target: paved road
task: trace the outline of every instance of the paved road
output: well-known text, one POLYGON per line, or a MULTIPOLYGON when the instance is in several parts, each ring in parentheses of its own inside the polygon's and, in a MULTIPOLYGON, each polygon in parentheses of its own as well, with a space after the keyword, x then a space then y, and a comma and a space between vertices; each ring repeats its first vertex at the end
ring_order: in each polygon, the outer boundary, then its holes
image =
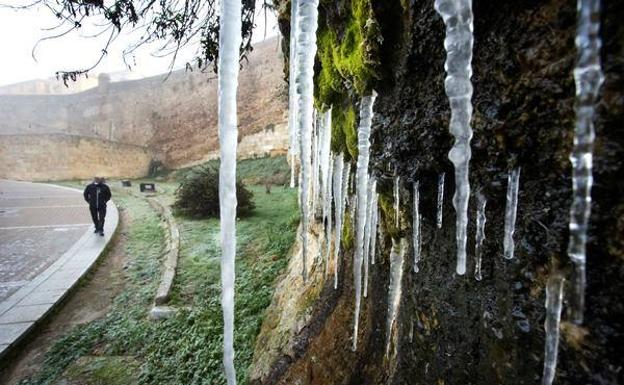
POLYGON ((93 234, 90 216, 80 191, 60 187, 38 184, 0 180, 0 360, 12 349, 48 314, 57 306, 94 264, 103 252, 118 224, 118 212, 113 202, 109 203, 103 237, 93 234))
POLYGON ((32 280, 56 261, 75 244, 91 225, 90 215, 80 192, 60 187, 31 183, 0 180, 0 303, 12 294, 32 280))

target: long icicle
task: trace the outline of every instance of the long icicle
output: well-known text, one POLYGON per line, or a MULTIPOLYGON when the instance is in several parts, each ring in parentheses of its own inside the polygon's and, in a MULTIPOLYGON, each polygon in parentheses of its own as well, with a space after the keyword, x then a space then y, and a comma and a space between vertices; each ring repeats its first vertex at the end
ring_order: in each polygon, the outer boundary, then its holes
POLYGON ((543 374, 542 381, 542 385, 551 385, 555 376, 557 361, 560 330, 560 322, 562 309, 563 295, 563 285, 564 281, 561 276, 555 275, 548 280, 546 290, 546 319, 544 324, 545 332, 545 350, 543 374))
POLYGON ((314 123, 312 133, 312 158, 311 181, 311 186, 312 196, 311 194, 312 208, 311 215, 314 217, 316 214, 316 209, 318 198, 319 165, 319 136, 322 131, 320 115, 316 109, 314 109, 313 118, 314 123))
POLYGON ((369 185, 367 197, 366 222, 365 226, 363 258, 364 272, 364 279, 363 288, 364 297, 367 297, 369 270, 369 262, 371 238, 373 235, 373 206, 374 196, 376 193, 376 180, 369 177, 369 185))
POLYGON ((399 210, 400 212, 400 177, 395 175, 394 180, 394 189, 393 191, 394 201, 395 226, 398 228, 399 226, 400 215, 399 210))
POLYGON ((298 143, 297 122, 296 114, 297 110, 296 84, 295 82, 294 75, 296 71, 296 46, 297 24, 297 12, 298 0, 291 0, 291 23, 289 47, 289 114, 288 118, 289 130, 289 152, 291 160, 291 172, 290 187, 295 188, 296 168, 296 157, 299 147, 298 143))
POLYGON ((504 238, 503 242, 504 252, 504 258, 511 259, 514 257, 515 246, 513 237, 515 230, 515 226, 517 211, 518 195, 520 172, 520 168, 516 168, 508 175, 508 183, 506 197, 506 205, 504 229, 504 238))
POLYGON ((333 154, 330 154, 329 165, 326 183, 327 183, 324 201, 325 213, 325 218, 324 222, 325 230, 326 250, 325 255, 325 278, 327 278, 329 271, 329 266, 330 260, 333 228, 332 217, 332 187, 334 164, 334 158, 333 154))
POLYGON ((373 212, 373 216, 371 230, 372 230, 371 234, 370 257, 372 265, 375 265, 376 248, 376 244, 378 229, 379 207, 378 208, 379 193, 375 192, 373 200, 373 206, 372 208, 373 212))
POLYGON ((601 40, 599 36, 600 22, 600 0, 578 0, 577 5, 578 20, 576 42, 578 62, 574 72, 576 87, 576 122, 574 140, 574 147, 570 157, 572 168, 573 201, 570 211, 570 222, 569 226, 570 236, 568 248, 568 254, 575 266, 575 272, 572 283, 573 293, 571 297, 571 309, 570 313, 572 322, 579 324, 583 323, 585 302, 587 229, 591 210, 591 190, 593 182, 593 146, 595 135, 594 127, 595 105, 600 87, 604 79, 600 59, 601 40))
POLYGON ((413 237, 414 259, 414 264, 413 269, 415 273, 419 272, 419 268, 418 264, 421 258, 421 228, 420 230, 421 219, 419 205, 420 200, 419 195, 419 181, 413 182, 413 237))
POLYGON ((370 132, 373 115, 373 107, 377 93, 373 92, 372 96, 366 96, 362 98, 360 109, 360 123, 358 129, 358 154, 356 176, 357 209, 356 230, 356 245, 354 263, 355 308, 354 321, 353 350, 357 350, 357 344, 361 298, 362 282, 362 260, 365 243, 365 227, 367 214, 368 180, 369 153, 370 145, 370 132))
POLYGON ((331 134, 331 107, 323 115, 323 129, 321 149, 321 160, 320 164, 321 170, 321 198, 324 230, 326 246, 324 255, 325 269, 325 276, 327 276, 329 269, 329 265, 331 242, 331 225, 332 183, 333 161, 333 155, 330 150, 331 134))
POLYGON ((442 229, 443 217, 443 209, 444 193, 445 177, 445 173, 443 173, 438 176, 438 181, 437 204, 437 211, 436 224, 438 229, 442 229))
POLYGON ((344 198, 342 190, 344 167, 344 156, 342 153, 334 158, 333 187, 335 224, 334 235, 334 288, 337 289, 338 277, 338 265, 341 245, 342 221, 344 212, 342 211, 344 198))
POLYGON ((482 279, 481 267, 482 263, 482 249, 483 243, 485 239, 485 226, 487 218, 486 217, 485 212, 487 201, 485 197, 481 192, 477 196, 477 208, 476 223, 475 256, 475 271, 474 276, 477 281, 481 281, 482 279))
POLYGON ((466 252, 468 213, 468 206, 470 194, 469 173, 469 164, 471 157, 470 141, 473 133, 470 125, 472 112, 471 98, 473 90, 471 80, 472 73, 473 23, 472 0, 435 0, 434 8, 442 17, 446 26, 446 33, 444 44, 447 54, 445 65, 447 76, 445 80, 445 90, 451 106, 451 118, 449 126, 449 130, 455 138, 455 142, 448 156, 455 168, 455 183, 456 187, 453 202, 456 213, 457 275, 465 275, 466 267, 466 252))
POLYGON ((220 5, 220 14, 218 76, 219 135, 220 149, 219 193, 220 207, 220 237, 222 253, 221 264, 222 295, 221 300, 223 312, 224 326, 223 346, 224 350, 223 361, 227 384, 236 385, 236 376, 234 364, 234 303, 236 236, 236 209, 237 205, 236 186, 236 157, 238 132, 237 127, 237 94, 239 67, 239 48, 241 44, 241 30, 242 26, 241 13, 241 2, 237 0, 221 0, 220 5))
POLYGON ((314 63, 316 52, 316 36, 318 13, 318 0, 300 0, 297 11, 297 35, 296 48, 297 52, 296 71, 296 87, 298 94, 297 128, 299 133, 301 173, 301 194, 300 205, 302 221, 302 279, 307 282, 307 248, 310 213, 310 198, 311 158, 311 145, 313 125, 313 87, 314 63))

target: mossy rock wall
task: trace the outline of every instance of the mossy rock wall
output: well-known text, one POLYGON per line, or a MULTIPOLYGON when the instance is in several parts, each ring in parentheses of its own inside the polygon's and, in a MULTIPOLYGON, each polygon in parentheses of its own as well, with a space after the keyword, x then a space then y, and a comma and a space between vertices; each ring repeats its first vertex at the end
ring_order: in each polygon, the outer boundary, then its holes
MULTIPOLYGON (((475 40, 473 62, 473 157, 469 167, 472 192, 481 191, 488 199, 482 282, 473 279, 476 199, 471 198, 469 210, 468 273, 464 276, 455 275, 455 214, 451 201, 455 186, 452 165, 446 157, 453 141, 448 132, 450 110, 444 91, 444 26, 431 1, 321 1, 319 27, 319 52, 316 65, 316 106, 334 108, 333 149, 358 156, 354 145, 359 97, 375 88, 378 93, 371 137, 371 172, 378 180, 383 215, 377 265, 371 267, 370 295, 363 303, 359 351, 351 352, 350 334, 330 323, 309 342, 309 353, 300 355, 283 377, 301 384, 539 384, 543 366, 545 282, 556 270, 571 279, 571 266, 566 254, 571 193, 571 166, 569 161, 574 125, 574 85, 576 2, 564 0, 525 0, 475 1, 473 5, 475 40), (411 239, 412 184, 416 180, 420 181, 423 253, 419 273, 412 272, 412 250, 408 251, 403 277, 403 295, 399 311, 397 355, 389 359, 385 354, 390 237, 411 239), (515 258, 511 262, 501 257, 507 174, 514 167, 521 167, 515 258), (438 174, 446 173, 443 227, 439 231, 435 225, 438 174), (401 176, 401 226, 393 226, 392 176, 401 176), (342 366, 334 376, 309 369, 338 363, 342 366), (340 341, 324 351, 322 340, 340 341), (371 21, 362 21, 362 9, 371 21)), ((568 282, 566 292, 556 384, 623 384, 624 306, 620 298, 624 288, 624 75, 624 2, 603 1, 601 36, 603 40, 601 55, 605 77, 597 107, 593 199, 589 234, 585 323, 580 327, 567 322, 568 282)), ((351 273, 346 276, 334 309, 335 315, 353 311, 351 273)), ((281 10, 288 9, 288 1, 281 1, 281 10)), ((282 31, 289 33, 282 17, 282 31)))

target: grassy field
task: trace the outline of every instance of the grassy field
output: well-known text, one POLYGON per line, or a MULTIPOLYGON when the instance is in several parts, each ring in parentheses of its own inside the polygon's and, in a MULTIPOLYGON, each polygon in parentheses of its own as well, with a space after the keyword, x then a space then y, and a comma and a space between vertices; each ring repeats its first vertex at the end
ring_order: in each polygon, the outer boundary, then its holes
MULTIPOLYGON (((44 365, 35 377, 24 380, 22 384, 56 384, 61 379, 71 384, 224 384, 222 365, 222 316, 220 304, 219 224, 217 219, 195 220, 177 216, 181 237, 181 249, 178 273, 175 280, 171 304, 181 310, 174 318, 160 321, 150 321, 147 317, 160 276, 160 257, 163 237, 158 218, 143 199, 124 193, 121 188, 114 188, 115 202, 127 212, 129 219, 127 249, 128 259, 125 290, 115 299, 111 310, 107 316, 76 328, 55 343, 47 354, 44 365)), ((278 276, 287 264, 287 253, 294 241, 298 219, 296 199, 296 190, 275 186, 267 195, 263 186, 251 186, 256 207, 253 215, 239 220, 237 225, 238 239, 235 323, 235 362, 239 384, 247 384, 247 370, 251 362, 255 341, 278 276)), ((160 185, 164 201, 171 201, 175 183, 165 183, 160 185)), ((253 169, 260 166, 249 163, 248 168, 253 169)))

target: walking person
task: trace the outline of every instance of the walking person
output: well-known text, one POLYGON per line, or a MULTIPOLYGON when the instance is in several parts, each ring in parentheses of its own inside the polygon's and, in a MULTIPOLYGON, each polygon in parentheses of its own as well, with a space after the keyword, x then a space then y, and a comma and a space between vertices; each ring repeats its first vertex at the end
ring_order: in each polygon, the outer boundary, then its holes
POLYGON ((89 207, 91 215, 95 228, 94 232, 104 237, 104 224, 106 213, 106 205, 112 196, 109 187, 104 182, 104 178, 99 177, 95 177, 93 182, 91 184, 87 185, 84 191, 84 200, 89 203, 89 207))

